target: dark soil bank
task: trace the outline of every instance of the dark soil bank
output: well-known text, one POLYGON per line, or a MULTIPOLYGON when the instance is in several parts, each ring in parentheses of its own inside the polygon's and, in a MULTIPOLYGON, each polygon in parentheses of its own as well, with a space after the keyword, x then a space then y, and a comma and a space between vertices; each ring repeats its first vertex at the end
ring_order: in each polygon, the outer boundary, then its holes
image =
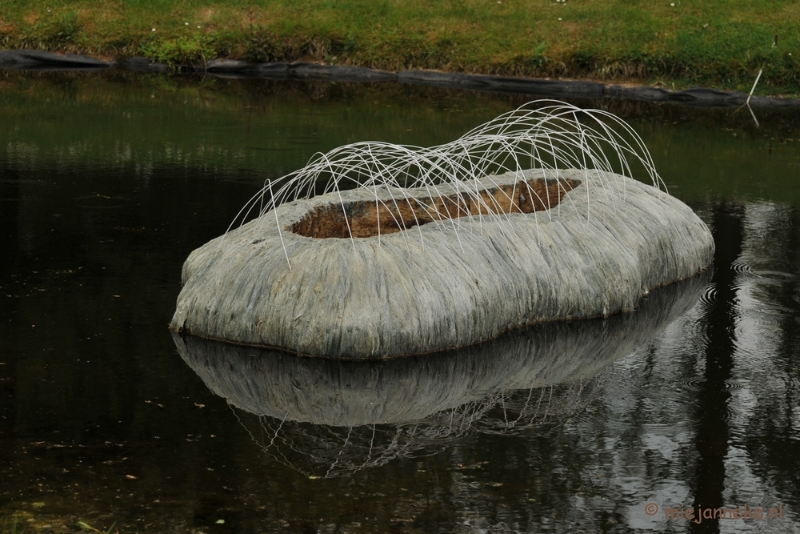
MULTIPOLYGON (((283 62, 253 63, 227 59, 215 59, 203 65, 172 66, 142 57, 135 57, 117 62, 110 62, 88 56, 71 54, 62 55, 50 52, 30 50, 10 50, 0 52, 0 69, 27 70, 85 70, 115 68, 146 72, 181 72, 202 71, 221 77, 246 77, 270 79, 294 79, 324 81, 367 82, 394 81, 402 83, 504 93, 526 94, 564 98, 599 98, 606 97, 651 102, 676 102, 697 107, 736 107, 746 105, 749 95, 739 92, 730 92, 698 87, 680 91, 671 91, 660 87, 607 84, 592 81, 543 79, 454 73, 421 70, 383 71, 363 67, 330 65, 302 62, 283 62)), ((800 107, 800 99, 752 96, 749 100, 750 107, 795 108, 800 107)))

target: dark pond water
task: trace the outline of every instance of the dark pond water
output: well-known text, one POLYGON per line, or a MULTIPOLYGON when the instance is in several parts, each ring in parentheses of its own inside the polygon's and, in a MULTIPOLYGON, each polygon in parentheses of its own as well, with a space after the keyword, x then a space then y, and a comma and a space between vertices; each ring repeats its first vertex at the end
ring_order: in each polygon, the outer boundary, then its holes
POLYGON ((430 146, 453 139, 475 126, 525 102, 521 98, 390 85, 305 84, 107 75, 2 74, 0 81, 0 532, 17 521, 29 531, 80 531, 80 524, 129 532, 794 532, 800 519, 800 116, 758 111, 758 130, 748 113, 602 101, 577 104, 608 109, 630 121, 646 141, 671 193, 688 203, 712 227, 717 247, 713 273, 652 293, 637 313, 610 319, 536 327, 460 352, 373 365, 338 364, 172 338, 167 328, 180 287, 180 267, 190 251, 223 232, 241 206, 263 183, 304 165, 314 152, 365 139, 430 146), (693 520, 685 515, 700 508, 739 508, 743 517, 693 520))

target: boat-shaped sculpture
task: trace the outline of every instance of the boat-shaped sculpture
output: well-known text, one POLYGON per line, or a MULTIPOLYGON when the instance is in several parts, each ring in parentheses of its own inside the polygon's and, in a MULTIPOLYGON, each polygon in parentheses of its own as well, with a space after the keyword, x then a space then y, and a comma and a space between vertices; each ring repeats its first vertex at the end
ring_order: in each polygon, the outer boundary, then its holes
POLYGON ((600 317, 633 310, 649 290, 698 274, 711 263, 715 244, 707 227, 685 204, 661 190, 661 183, 643 143, 628 125, 611 115, 553 102, 514 110, 448 144, 430 148, 405 147, 383 143, 358 143, 316 156, 305 168, 265 187, 249 206, 264 204, 258 217, 195 250, 183 266, 183 286, 171 325, 174 330, 211 339, 338 359, 381 359, 447 350, 486 341, 519 326, 548 321, 600 317), (649 185, 628 177, 637 166, 649 176, 649 185))
POLYGON ((345 361, 299 357, 286 353, 172 334, 179 354, 215 395, 224 398, 255 443, 267 454, 309 476, 326 477, 346 475, 365 468, 383 465, 398 457, 428 455, 471 433, 521 433, 545 423, 577 415, 605 391, 616 390, 618 381, 627 379, 613 363, 634 353, 650 352, 656 337, 695 306, 710 277, 707 273, 652 291, 634 313, 584 321, 551 322, 519 329, 487 342, 437 354, 380 361, 345 361))

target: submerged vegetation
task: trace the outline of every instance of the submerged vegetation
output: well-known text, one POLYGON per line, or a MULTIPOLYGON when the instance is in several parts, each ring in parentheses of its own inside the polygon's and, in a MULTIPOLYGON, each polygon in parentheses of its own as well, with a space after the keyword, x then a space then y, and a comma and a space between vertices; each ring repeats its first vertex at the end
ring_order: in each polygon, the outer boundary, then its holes
POLYGON ((224 0, 133 0, 105 3, 82 0, 4 0, 0 17, 0 47, 45 49, 99 55, 114 58, 142 55, 167 63, 200 65, 217 56, 258 62, 310 60, 394 70, 417 68, 520 76, 591 77, 605 80, 645 82, 679 87, 700 84, 726 89, 748 90, 760 68, 764 73, 759 92, 800 94, 800 4, 787 0, 738 3, 663 1, 640 6, 638 2, 575 0, 442 0, 437 2, 382 0, 224 0))
POLYGON ((106 530, 101 530, 83 521, 76 521, 72 518, 66 517, 53 516, 48 520, 37 519, 33 514, 26 513, 22 513, 15 516, 0 521, 0 534, 46 534, 59 531, 68 530, 95 533, 106 534, 119 533, 115 522, 106 530), (20 518, 25 518, 25 524, 20 523, 20 518))
POLYGON ((19 527, 16 520, 7 518, 3 523, 0 523, 0 534, 22 534, 25 530, 19 527))

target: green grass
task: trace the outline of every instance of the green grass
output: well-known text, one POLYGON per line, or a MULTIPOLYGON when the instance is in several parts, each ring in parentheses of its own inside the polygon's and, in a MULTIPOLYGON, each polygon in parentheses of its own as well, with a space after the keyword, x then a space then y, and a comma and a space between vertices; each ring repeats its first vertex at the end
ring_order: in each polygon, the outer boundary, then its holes
POLYGON ((17 524, 16 520, 5 520, 0 526, 0 534, 24 534, 25 530, 17 524))
POLYGON ((123 0, 104 2, 87 0, 0 0, 0 46, 8 48, 33 48, 116 57, 140 55, 175 64, 200 64, 214 57, 230 57, 255 61, 312 60, 396 70, 418 68, 509 75, 594 78, 604 80, 711 86, 724 89, 748 90, 759 69, 765 69, 758 93, 800 95, 800 4, 792 0, 753 0, 749 2, 722 0, 649 0, 569 0, 564 4, 551 0, 123 0))
MULTIPOLYGON (((25 526, 18 523, 17 518, 6 518, 0 525, 0 534, 23 534, 46 533, 54 532, 51 528, 39 528, 35 525, 31 528, 26 528, 25 526)), ((88 532, 107 534, 117 533, 119 530, 114 530, 117 523, 113 523, 107 530, 101 530, 92 526, 87 523, 79 520, 73 527, 85 533, 88 532)))

